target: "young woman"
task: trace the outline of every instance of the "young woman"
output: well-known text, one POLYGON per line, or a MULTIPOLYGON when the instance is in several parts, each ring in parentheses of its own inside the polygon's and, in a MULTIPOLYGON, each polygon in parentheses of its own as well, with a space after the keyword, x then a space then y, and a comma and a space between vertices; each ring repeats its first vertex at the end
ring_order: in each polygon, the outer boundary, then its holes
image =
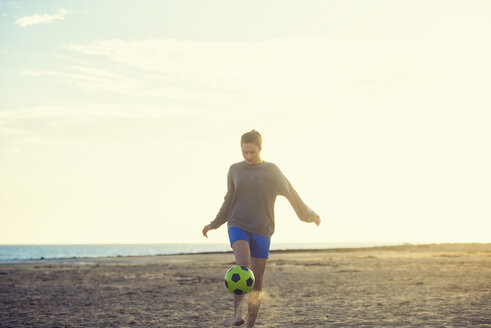
MULTIPOLYGON (((253 130, 242 135, 241 146, 244 161, 231 165, 228 174, 228 189, 223 203, 215 219, 203 228, 202 233, 206 237, 209 230, 216 229, 228 221, 228 232, 230 241, 236 260, 236 264, 250 267, 255 276, 255 284, 253 290, 249 293, 248 314, 248 327, 254 327, 260 305, 264 274, 267 260, 269 256, 270 239, 274 232, 274 205, 277 195, 286 196, 301 221, 314 222, 318 227, 321 218, 304 203, 290 183, 275 164, 263 161, 260 156, 262 145, 262 138, 258 131, 253 130)), ((245 323, 242 313, 241 304, 244 296, 234 295, 234 325, 239 326, 245 323)))

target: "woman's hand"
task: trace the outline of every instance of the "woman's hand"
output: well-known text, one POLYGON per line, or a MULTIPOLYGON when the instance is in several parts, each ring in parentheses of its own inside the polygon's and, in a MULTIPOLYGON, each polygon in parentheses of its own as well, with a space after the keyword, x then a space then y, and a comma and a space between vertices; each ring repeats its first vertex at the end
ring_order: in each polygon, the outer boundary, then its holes
POLYGON ((208 238, 208 236, 207 235, 208 231, 213 230, 211 226, 210 225, 209 223, 208 225, 207 225, 203 228, 202 233, 204 237, 208 238))
POLYGON ((317 225, 315 226, 319 226, 321 222, 320 217, 321 216, 317 215, 316 214, 315 219, 314 223, 317 225))

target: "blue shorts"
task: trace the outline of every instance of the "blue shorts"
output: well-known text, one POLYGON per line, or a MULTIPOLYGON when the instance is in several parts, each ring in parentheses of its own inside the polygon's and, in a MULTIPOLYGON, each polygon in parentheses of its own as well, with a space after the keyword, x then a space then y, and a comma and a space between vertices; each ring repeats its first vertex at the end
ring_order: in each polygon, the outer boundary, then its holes
POLYGON ((237 226, 231 226, 228 231, 230 242, 231 247, 235 241, 240 240, 244 240, 248 242, 250 250, 251 257, 258 258, 263 258, 268 259, 269 257, 270 242, 271 240, 269 237, 263 236, 248 232, 237 226))

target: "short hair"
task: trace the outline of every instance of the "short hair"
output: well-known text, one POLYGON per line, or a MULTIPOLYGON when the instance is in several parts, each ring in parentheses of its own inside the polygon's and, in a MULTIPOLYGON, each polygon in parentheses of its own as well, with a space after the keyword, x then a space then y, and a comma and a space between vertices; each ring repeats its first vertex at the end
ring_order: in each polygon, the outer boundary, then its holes
POLYGON ((261 134, 257 131, 255 130, 251 130, 251 131, 244 133, 241 138, 241 146, 246 143, 253 143, 257 145, 260 150, 262 147, 262 138, 261 134))

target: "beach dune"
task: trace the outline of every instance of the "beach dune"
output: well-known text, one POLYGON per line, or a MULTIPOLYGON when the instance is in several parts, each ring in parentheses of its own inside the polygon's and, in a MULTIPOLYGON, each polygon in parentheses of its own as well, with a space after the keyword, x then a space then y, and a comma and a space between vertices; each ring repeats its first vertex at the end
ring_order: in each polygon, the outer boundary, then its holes
MULTIPOLYGON (((440 244, 365 248, 286 251, 272 251, 266 272, 263 303, 256 327, 491 327, 491 244, 440 244)), ((225 272, 234 262, 233 253, 205 254, 67 260, 63 262, 46 260, 33 263, 0 265, 0 327, 230 327, 233 315, 232 296, 225 288, 223 278, 225 272)))

